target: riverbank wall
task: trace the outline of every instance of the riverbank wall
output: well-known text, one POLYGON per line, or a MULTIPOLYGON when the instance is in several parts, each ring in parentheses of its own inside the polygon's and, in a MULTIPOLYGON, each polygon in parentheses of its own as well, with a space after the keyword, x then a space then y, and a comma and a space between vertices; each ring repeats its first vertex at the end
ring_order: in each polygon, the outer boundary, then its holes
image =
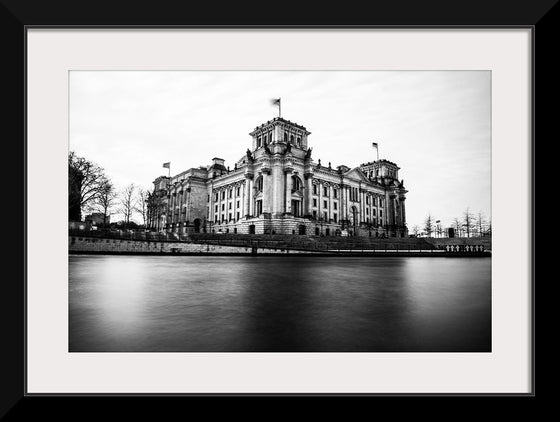
POLYGON ((109 239, 93 237, 78 237, 70 236, 68 246, 70 254, 149 254, 147 255, 178 254, 188 255, 197 254, 214 254, 218 255, 229 254, 301 254, 308 253, 311 251, 305 251, 276 248, 265 248, 246 246, 232 246, 200 244, 185 242, 179 242, 168 241, 162 242, 119 239, 109 239))
POLYGON ((310 255, 325 256, 390 256, 423 257, 486 257, 490 256, 490 252, 486 251, 480 252, 450 252, 443 249, 408 250, 404 249, 396 250, 364 249, 348 249, 342 248, 334 250, 313 250, 295 249, 287 247, 281 248, 248 246, 237 246, 210 244, 204 244, 180 241, 151 241, 120 239, 81 236, 69 236, 68 250, 70 254, 115 255, 280 255, 285 254, 306 256, 310 255))

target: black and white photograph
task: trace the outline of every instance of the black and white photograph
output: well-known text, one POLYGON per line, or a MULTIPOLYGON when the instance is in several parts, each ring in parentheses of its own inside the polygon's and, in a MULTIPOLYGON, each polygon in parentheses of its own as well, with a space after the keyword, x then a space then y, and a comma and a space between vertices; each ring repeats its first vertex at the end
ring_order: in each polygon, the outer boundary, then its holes
POLYGON ((286 71, 70 70, 68 83, 68 352, 243 353, 251 352, 492 353, 492 72, 488 70, 434 70, 286 71))

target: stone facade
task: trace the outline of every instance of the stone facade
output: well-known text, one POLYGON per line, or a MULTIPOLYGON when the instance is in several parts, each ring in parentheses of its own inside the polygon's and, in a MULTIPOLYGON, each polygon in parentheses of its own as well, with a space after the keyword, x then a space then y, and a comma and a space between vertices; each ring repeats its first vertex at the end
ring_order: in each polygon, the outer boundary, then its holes
POLYGON ((234 165, 233 170, 225 166, 224 160, 216 157, 207 168, 192 168, 172 177, 160 176, 154 182, 154 194, 159 200, 151 224, 152 229, 186 234, 190 232, 316 235, 346 235, 404 237, 408 235, 405 216, 405 190, 403 182, 398 180, 399 167, 395 163, 385 160, 374 161, 352 168, 342 165, 333 168, 330 163, 326 166, 319 160, 315 163, 311 156, 312 150, 308 146, 309 131, 304 127, 278 117, 257 127, 251 132, 252 146, 234 165))

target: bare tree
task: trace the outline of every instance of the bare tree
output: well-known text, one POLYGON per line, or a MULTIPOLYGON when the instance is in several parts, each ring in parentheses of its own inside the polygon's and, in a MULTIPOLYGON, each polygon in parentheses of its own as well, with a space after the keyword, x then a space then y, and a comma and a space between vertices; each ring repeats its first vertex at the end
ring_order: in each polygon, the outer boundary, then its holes
POLYGON ((462 224, 459 218, 454 218, 453 221, 453 225, 455 229, 456 235, 458 237, 462 236, 461 235, 462 229, 462 224))
POLYGON ((147 228, 148 220, 148 211, 150 192, 146 189, 138 188, 136 193, 135 206, 134 210, 141 215, 143 224, 145 228, 147 228))
POLYGON ((415 237, 418 237, 418 235, 420 231, 420 229, 418 225, 414 225, 412 228, 412 232, 415 237))
POLYGON ((116 204, 117 194, 112 184, 109 180, 105 179, 102 187, 100 193, 96 199, 93 208, 96 211, 103 214, 103 224, 105 227, 108 223, 108 218, 114 214, 114 208, 116 204))
POLYGON ((474 219, 474 215, 470 212, 469 208, 467 208, 464 213, 463 216, 463 227, 465 227, 465 229, 467 237, 471 237, 471 232, 473 229, 475 223, 474 219))
POLYGON ((433 234, 434 226, 433 218, 430 213, 426 218, 424 225, 424 230, 428 237, 431 237, 432 232, 433 234))
POLYGON ((487 224, 487 220, 481 210, 477 215, 475 224, 478 232, 478 236, 481 237, 483 236, 486 230, 487 224))
POLYGON ((68 158, 69 174, 68 172, 69 194, 69 220, 80 221, 82 212, 87 206, 91 206, 101 193, 107 179, 102 168, 96 164, 76 155, 74 151, 70 151, 68 158))
POLYGON ((120 198, 120 206, 119 211, 123 214, 124 218, 125 228, 128 228, 130 221, 132 216, 135 211, 135 197, 136 187, 134 184, 130 184, 121 191, 120 198))

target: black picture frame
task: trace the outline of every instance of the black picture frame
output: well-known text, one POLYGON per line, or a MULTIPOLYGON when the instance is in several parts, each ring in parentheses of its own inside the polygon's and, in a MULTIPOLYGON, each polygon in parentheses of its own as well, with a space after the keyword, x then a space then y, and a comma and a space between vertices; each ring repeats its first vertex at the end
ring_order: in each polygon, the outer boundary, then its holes
MULTIPOLYGON (((4 117, 9 126, 15 130, 15 136, 6 146, 5 155, 14 167, 11 171, 12 178, 22 183, 16 202, 22 205, 23 212, 11 211, 10 226, 15 233, 6 235, 14 239, 22 239, 22 246, 11 248, 21 260, 15 269, 22 271, 22 277, 0 283, 0 315, 3 322, 0 416, 13 421, 36 411, 55 414, 63 408, 62 398, 68 398, 76 395, 49 395, 29 397, 25 391, 25 361, 26 227, 26 118, 25 109, 26 79, 25 45, 27 29, 41 27, 57 28, 113 27, 134 28, 202 27, 207 28, 242 27, 247 28, 393 28, 397 29, 418 28, 530 28, 532 32, 532 83, 531 202, 531 244, 532 360, 531 365, 532 373, 531 394, 477 394, 473 396, 488 396, 535 397, 535 345, 534 328, 536 301, 535 294, 535 110, 539 109, 539 133, 546 133, 552 121, 551 111, 545 104, 554 102, 555 89, 546 89, 559 84, 552 78, 554 54, 551 46, 557 34, 558 12, 557 0, 533 2, 500 0, 491 3, 478 0, 458 2, 435 1, 423 2, 387 2, 372 6, 374 11, 364 10, 364 5, 353 7, 346 3, 343 8, 332 9, 300 4, 292 8, 287 4, 278 5, 285 13, 280 13, 273 5, 249 10, 236 2, 220 8, 210 4, 177 4, 170 1, 151 2, 127 1, 87 5, 70 0, 50 2, 19 0, 0 0, 0 29, 6 48, 4 52, 3 81, 10 81, 5 103, 10 105, 4 117), (536 103, 535 90, 542 86, 536 103)), ((74 404, 88 404, 88 416, 105 416, 106 410, 86 399, 95 395, 73 398, 74 404)), ((134 412, 149 412, 151 400, 142 402, 143 397, 155 397, 151 394, 134 395, 134 412)), ((423 394, 401 395, 368 394, 362 396, 469 396, 469 394, 423 394)), ((220 395, 173 395, 176 396, 283 396, 279 394, 220 395)), ((158 412, 179 408, 178 404, 168 401, 158 412)), ((345 396, 342 394, 285 394, 289 396, 345 396)), ((120 410, 131 409, 131 398, 119 402, 120 410)))

